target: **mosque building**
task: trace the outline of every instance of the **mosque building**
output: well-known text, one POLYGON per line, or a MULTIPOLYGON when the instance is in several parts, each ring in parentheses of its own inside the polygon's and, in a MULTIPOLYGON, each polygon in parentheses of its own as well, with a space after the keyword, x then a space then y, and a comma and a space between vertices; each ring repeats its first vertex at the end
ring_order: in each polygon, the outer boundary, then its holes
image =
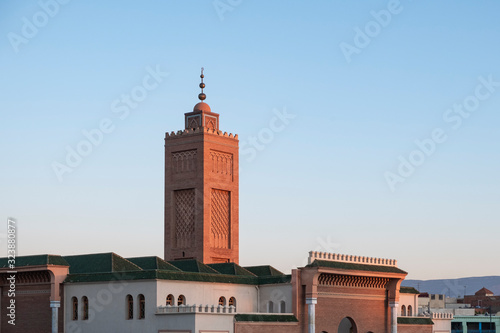
POLYGON ((239 266, 239 165, 238 136, 219 130, 219 114, 212 111, 205 99, 202 70, 199 99, 192 112, 185 113, 185 129, 165 134, 165 175, 164 258, 154 256, 125 258, 115 253, 86 254, 65 256, 42 254, 15 258, 15 267, 9 267, 9 258, 0 258, 0 333, 56 332, 75 333, 141 332, 160 333, 282 333, 314 333, 351 332, 394 333, 433 332, 433 321, 429 318, 416 316, 418 291, 400 286, 407 273, 398 267, 396 260, 310 251, 308 264, 285 274, 269 265, 255 266, 239 266), (14 275, 15 298, 8 295, 11 288, 14 275), (9 305, 15 299, 14 318, 9 305))

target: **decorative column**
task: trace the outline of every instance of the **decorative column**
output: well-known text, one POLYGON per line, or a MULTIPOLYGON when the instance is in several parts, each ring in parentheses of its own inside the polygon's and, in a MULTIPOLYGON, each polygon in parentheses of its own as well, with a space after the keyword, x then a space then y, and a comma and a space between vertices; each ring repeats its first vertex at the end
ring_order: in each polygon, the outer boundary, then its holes
POLYGON ((50 301, 50 306, 52 309, 52 333, 58 333, 58 310, 60 306, 60 301, 50 301))
POLYGON ((397 318, 398 302, 391 302, 389 303, 391 310, 391 333, 397 333, 397 318))
POLYGON ((306 303, 308 306, 308 324, 309 330, 308 328, 308 333, 315 333, 315 306, 317 303, 317 298, 306 298, 306 303))

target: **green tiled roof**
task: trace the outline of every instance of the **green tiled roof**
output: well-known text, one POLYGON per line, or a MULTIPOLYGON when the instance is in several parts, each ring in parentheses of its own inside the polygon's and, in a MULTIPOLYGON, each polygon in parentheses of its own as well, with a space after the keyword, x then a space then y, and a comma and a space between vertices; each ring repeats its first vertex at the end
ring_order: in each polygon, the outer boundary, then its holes
POLYGON ((397 323, 399 324, 403 324, 422 325, 432 325, 434 324, 432 320, 430 318, 426 318, 406 317, 398 317, 397 319, 397 323))
POLYGON ((298 322, 297 318, 294 315, 282 314, 236 314, 234 318, 236 322, 298 322))
POLYGON ((132 271, 141 270, 141 268, 135 264, 114 253, 110 253, 88 254, 84 255, 64 256, 64 258, 70 265, 69 273, 72 274, 100 273, 132 271))
POLYGON ((244 268, 234 263, 216 263, 212 264, 207 265, 216 270, 220 273, 223 274, 231 275, 252 276, 256 276, 256 275, 244 268))
POLYGON ((252 266, 244 267, 245 269, 258 276, 282 276, 285 274, 271 266, 267 265, 262 265, 264 266, 252 266))
POLYGON ((172 264, 173 265, 179 269, 185 272, 209 273, 216 274, 220 274, 218 271, 194 259, 188 259, 186 260, 179 260, 169 261, 168 263, 172 264))
POLYGON ((156 256, 151 256, 147 257, 143 257, 127 258, 125 259, 135 264, 141 268, 145 270, 149 270, 154 269, 172 271, 181 271, 180 269, 171 264, 156 256))
POLYGON ((416 294, 420 294, 420 292, 413 287, 402 287, 404 286, 400 287, 400 293, 416 294))
POLYGON ((408 273, 396 267, 390 266, 386 266, 370 265, 341 262, 322 260, 316 260, 311 264, 305 267, 320 267, 335 268, 349 270, 373 271, 380 272, 395 273, 406 274, 408 273))
MULTIPOLYGON (((232 263, 206 265, 196 260, 183 260, 167 262, 156 256, 131 258, 126 259, 114 253, 106 253, 66 256, 42 255, 16 257, 16 267, 46 265, 60 265, 69 266, 69 274, 64 282, 70 283, 127 280, 173 280, 224 283, 255 285, 286 283, 290 283, 292 275, 285 275, 269 266, 258 266, 261 276, 257 276, 239 265, 232 263)), ((7 258, 0 258, 0 267, 7 267, 7 258)))
MULTIPOLYGON (((42 255, 23 256, 19 256, 15 258, 15 267, 31 266, 48 265, 52 265, 69 266, 68 262, 61 256, 55 255, 42 254, 42 255)), ((0 259, 0 268, 7 268, 9 258, 5 257, 0 259)))
POLYGON ((169 280, 192 281, 202 282, 223 283, 255 285, 286 283, 291 282, 291 275, 287 275, 276 277, 264 277, 246 276, 205 273, 156 270, 138 270, 140 271, 118 272, 114 272, 90 274, 69 274, 65 281, 70 283, 85 282, 110 281, 117 280, 146 280, 150 279, 169 280))

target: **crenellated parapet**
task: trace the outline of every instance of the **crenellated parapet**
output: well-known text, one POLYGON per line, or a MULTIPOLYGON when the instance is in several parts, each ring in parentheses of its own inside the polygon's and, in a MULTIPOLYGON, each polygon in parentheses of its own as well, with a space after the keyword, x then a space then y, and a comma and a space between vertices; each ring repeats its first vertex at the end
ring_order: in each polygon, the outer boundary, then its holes
POLYGON ((454 318, 453 313, 449 312, 432 312, 430 317, 432 318, 430 319, 436 319, 451 320, 454 318))
POLYGON ((312 263, 316 260, 321 260, 330 261, 351 263, 358 264, 372 265, 397 267, 397 260, 391 259, 379 258, 359 256, 342 254, 330 253, 326 252, 314 251, 309 252, 308 264, 312 263))
POLYGON ((205 133, 233 139, 238 140, 238 135, 236 134, 229 133, 207 127, 197 127, 195 128, 189 128, 184 130, 180 130, 176 132, 172 131, 173 132, 166 132, 165 138, 166 140, 178 138, 196 134, 205 133))
POLYGON ((236 307, 232 306, 212 305, 201 305, 203 304, 198 305, 189 305, 169 306, 171 305, 161 306, 157 307, 157 311, 156 314, 168 314, 189 313, 200 313, 223 314, 236 314, 236 307))

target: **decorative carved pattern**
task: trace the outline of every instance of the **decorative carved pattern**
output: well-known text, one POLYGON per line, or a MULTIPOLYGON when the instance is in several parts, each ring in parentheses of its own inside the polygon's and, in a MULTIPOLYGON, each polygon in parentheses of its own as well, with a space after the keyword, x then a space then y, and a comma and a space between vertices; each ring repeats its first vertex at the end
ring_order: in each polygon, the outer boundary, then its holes
POLYGON ((210 156, 212 163, 212 172, 217 173, 223 175, 232 176, 233 172, 233 155, 231 154, 215 151, 210 151, 210 156))
POLYGON ((230 192, 216 189, 212 189, 211 194, 211 246, 215 248, 221 248, 230 249, 230 192))
POLYGON ((200 127, 201 120, 201 116, 199 115, 195 116, 191 116, 186 119, 187 121, 187 127, 185 128, 189 128, 192 129, 200 127))
MULTIPOLYGON (((50 273, 47 271, 32 271, 28 272, 18 272, 16 275, 16 284, 31 284, 50 283, 50 273)), ((1 284, 9 284, 8 280, 9 274, 1 274, 1 284)))
POLYGON ((197 149, 182 151, 172 153, 172 167, 173 173, 180 173, 193 171, 196 169, 197 149))
POLYGON ((318 279, 318 285, 329 286, 356 287, 367 288, 386 288, 389 278, 366 277, 362 276, 353 276, 333 274, 321 274, 318 279))
POLYGON ((195 189, 188 189, 186 190, 180 190, 174 191, 175 211, 175 236, 174 243, 177 248, 181 248, 192 247, 194 240, 195 205, 195 189))
POLYGON ((216 120, 214 119, 206 119, 206 123, 205 126, 210 129, 216 129, 216 125, 215 124, 216 120))

